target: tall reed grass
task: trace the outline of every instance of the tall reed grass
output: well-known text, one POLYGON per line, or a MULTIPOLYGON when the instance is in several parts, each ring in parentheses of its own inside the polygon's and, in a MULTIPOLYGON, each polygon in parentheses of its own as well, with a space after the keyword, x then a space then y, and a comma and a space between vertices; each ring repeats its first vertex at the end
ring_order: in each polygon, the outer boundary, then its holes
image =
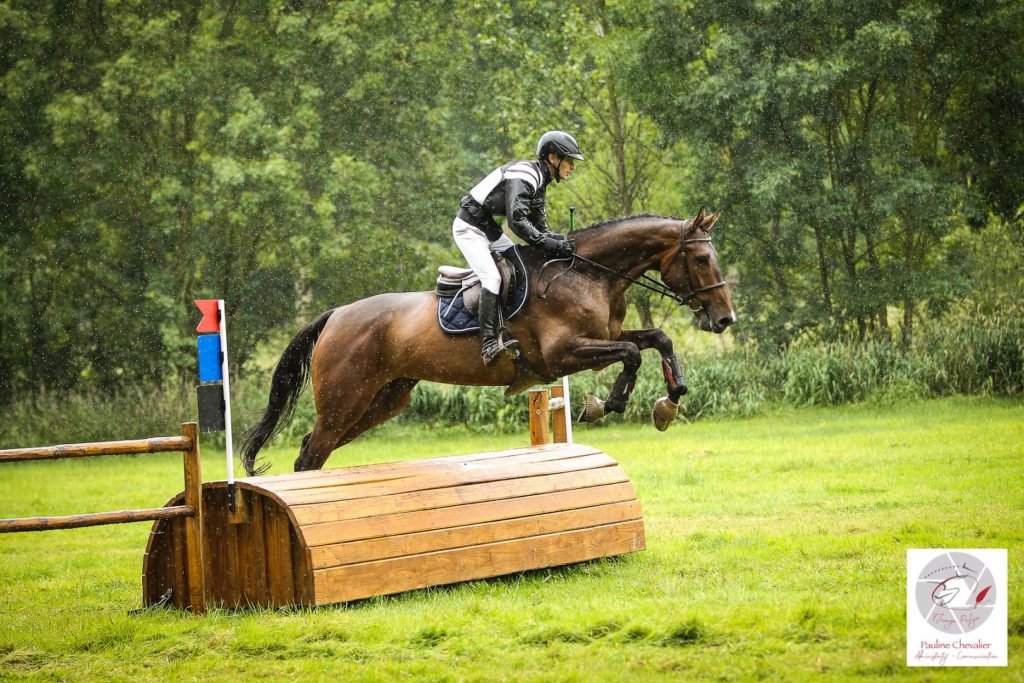
MULTIPOLYGON (((691 389, 680 405, 681 414, 690 421, 706 417, 746 417, 780 406, 815 406, 862 402, 885 404, 955 394, 1019 396, 1024 393, 1024 308, 993 315, 963 315, 954 320, 935 321, 920 328, 914 348, 904 350, 897 341, 800 343, 778 353, 739 347, 728 350, 678 351, 691 389)), ((184 384, 161 389, 129 387, 114 395, 83 393, 67 396, 44 393, 9 404, 0 423, 0 447, 161 435, 175 432, 177 424, 195 417, 194 387, 184 384)), ((505 398, 502 388, 419 384, 399 422, 426 426, 460 424, 483 431, 520 431, 527 422, 527 401, 505 398)), ((610 421, 647 422, 652 403, 665 393, 657 356, 648 350, 627 413, 610 421)), ((233 408, 236 435, 255 421, 267 403, 266 383, 248 380, 234 384, 233 408)), ((574 375, 572 388, 575 411, 587 393, 605 397, 619 369, 616 365, 601 372, 574 375)), ((293 421, 283 427, 278 441, 295 442, 311 427, 315 412, 308 390, 299 402, 293 421)))
MULTIPOLYGON (((681 403, 681 413, 690 420, 705 417, 747 417, 778 406, 815 406, 862 402, 888 403, 954 394, 1017 395, 1024 393, 1024 311, 1014 311, 992 316, 965 316, 956 323, 945 321, 924 326, 913 349, 903 349, 898 341, 811 343, 797 344, 779 353, 740 348, 724 351, 704 351, 694 354, 680 353, 690 390, 681 403)), ((526 421, 526 402, 505 400, 500 389, 420 385, 415 391, 403 419, 443 423, 457 422, 495 429, 518 428, 526 421)), ((630 421, 647 421, 652 403, 666 392, 656 354, 648 351, 631 400, 623 419, 630 421)), ((619 369, 615 366, 598 373, 583 373, 573 377, 574 402, 579 402, 586 393, 605 397, 619 369)))

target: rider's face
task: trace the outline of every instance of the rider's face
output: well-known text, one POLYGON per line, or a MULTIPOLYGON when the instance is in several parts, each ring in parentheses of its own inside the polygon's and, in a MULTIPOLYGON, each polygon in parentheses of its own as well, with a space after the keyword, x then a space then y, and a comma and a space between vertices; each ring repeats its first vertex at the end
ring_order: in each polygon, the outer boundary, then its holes
POLYGON ((557 176, 559 180, 566 180, 575 170, 575 160, 570 157, 565 157, 560 160, 557 154, 551 153, 548 158, 549 163, 554 172, 557 176))

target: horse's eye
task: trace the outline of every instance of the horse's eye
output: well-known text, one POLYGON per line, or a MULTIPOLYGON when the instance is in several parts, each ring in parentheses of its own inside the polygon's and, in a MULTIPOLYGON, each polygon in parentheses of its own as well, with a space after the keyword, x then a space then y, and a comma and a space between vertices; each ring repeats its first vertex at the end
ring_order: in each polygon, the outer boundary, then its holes
POLYGON ((709 256, 696 256, 695 259, 696 264, 700 266, 705 266, 709 265, 709 256))

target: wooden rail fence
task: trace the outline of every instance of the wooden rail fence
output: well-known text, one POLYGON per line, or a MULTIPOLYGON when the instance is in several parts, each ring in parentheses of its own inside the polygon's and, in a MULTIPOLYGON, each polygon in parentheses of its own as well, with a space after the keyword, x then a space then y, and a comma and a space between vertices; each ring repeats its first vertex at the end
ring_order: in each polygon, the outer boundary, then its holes
POLYGON ((205 606, 203 571, 203 520, 200 452, 197 424, 192 422, 182 424, 180 436, 106 442, 73 444, 30 448, 0 450, 0 463, 32 460, 57 459, 110 455, 159 453, 182 451, 184 464, 184 504, 160 508, 138 509, 59 516, 0 519, 0 533, 6 533, 76 528, 143 521, 184 518, 185 561, 182 568, 188 589, 187 605, 192 611, 201 612, 205 606))

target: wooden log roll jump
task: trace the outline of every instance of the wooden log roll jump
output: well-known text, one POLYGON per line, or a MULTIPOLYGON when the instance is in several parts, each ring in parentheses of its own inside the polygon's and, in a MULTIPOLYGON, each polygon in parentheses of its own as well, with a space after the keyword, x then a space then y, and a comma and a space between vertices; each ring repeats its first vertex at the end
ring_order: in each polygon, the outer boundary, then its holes
MULTIPOLYGON (((143 603, 149 605, 162 602, 187 607, 189 594, 202 589, 206 603, 228 606, 323 605, 629 553, 646 547, 641 509, 631 482, 616 461, 596 448, 570 443, 548 443, 548 391, 531 392, 531 447, 505 451, 241 479, 237 481, 236 513, 229 512, 225 482, 211 482, 202 486, 204 576, 195 580, 185 571, 189 554, 185 552, 186 524, 180 519, 160 519, 154 523, 143 564, 143 603)), ((564 441, 563 404, 555 412, 555 435, 564 441)), ((184 492, 167 503, 173 508, 182 505, 184 492)))

